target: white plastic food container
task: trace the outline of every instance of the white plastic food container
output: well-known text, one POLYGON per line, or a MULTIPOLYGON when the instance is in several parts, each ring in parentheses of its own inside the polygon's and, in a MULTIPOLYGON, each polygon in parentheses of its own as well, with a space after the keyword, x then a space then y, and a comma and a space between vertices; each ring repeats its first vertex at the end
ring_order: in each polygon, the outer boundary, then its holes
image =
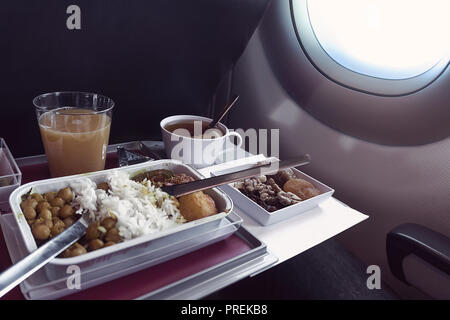
MULTIPOLYGON (((80 256, 68 258, 55 258, 44 267, 49 280, 67 277, 67 268, 72 265, 77 265, 83 271, 98 267, 98 264, 104 264, 114 263, 121 260, 128 260, 132 264, 140 262, 139 258, 144 256, 150 250, 159 250, 163 256, 164 248, 159 246, 167 245, 165 238, 174 236, 178 233, 190 232, 194 233, 212 230, 220 225, 222 218, 226 217, 232 210, 233 204, 230 198, 221 190, 215 188, 204 191, 214 199, 219 213, 211 216, 185 223, 158 233, 145 235, 137 238, 119 243, 112 246, 89 252, 80 256)), ((21 196, 30 191, 40 193, 55 191, 68 186, 70 180, 82 177, 87 177, 96 183, 103 182, 108 172, 115 170, 125 171, 131 173, 161 169, 171 170, 175 173, 184 173, 201 180, 203 176, 194 169, 176 160, 160 160, 119 168, 90 173, 50 179, 28 183, 16 189, 11 195, 9 200, 12 211, 19 227, 20 235, 23 239, 26 249, 29 253, 36 249, 37 245, 32 235, 31 230, 20 208, 21 196)))
MULTIPOLYGON (((321 194, 293 205, 282 208, 273 212, 269 212, 231 185, 226 185, 219 187, 222 190, 229 195, 237 207, 263 225, 270 225, 303 213, 317 206, 325 200, 331 197, 335 190, 295 168, 291 168, 297 178, 303 179, 313 184, 321 193, 321 194)), ((236 170, 236 169, 217 172, 214 175, 219 175, 236 170)))

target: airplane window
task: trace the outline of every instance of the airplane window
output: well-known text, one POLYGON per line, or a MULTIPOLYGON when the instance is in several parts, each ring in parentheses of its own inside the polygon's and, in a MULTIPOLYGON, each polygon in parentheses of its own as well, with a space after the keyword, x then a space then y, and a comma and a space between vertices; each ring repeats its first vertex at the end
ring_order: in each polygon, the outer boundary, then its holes
POLYGON ((444 16, 450 11, 448 0, 431 1, 427 2, 411 0, 346 0, 342 1, 324 0, 308 1, 308 9, 312 27, 318 40, 324 49, 335 61, 352 70, 360 73, 377 77, 391 79, 401 79, 413 77, 427 71, 445 57, 448 44, 448 34, 449 28, 444 28, 444 24, 448 24, 444 16))
POLYGON ((421 10, 417 0, 290 0, 272 2, 244 59, 253 59, 249 66, 266 61, 274 77, 296 106, 327 126, 347 135, 373 143, 387 145, 413 146, 435 142, 450 137, 450 110, 448 100, 448 90, 450 83, 449 40, 450 21, 446 16, 450 10, 450 0, 423 0, 421 10), (363 36, 368 35, 376 40, 376 46, 363 36), (322 27, 322 33, 315 31, 322 27))
POLYGON ((446 0, 344 0, 340 1, 330 0, 291 0, 294 19, 301 43, 312 61, 320 70, 339 82, 367 91, 373 90, 378 93, 394 94, 417 90, 436 78, 449 62, 450 44, 448 38, 450 24, 445 15, 450 11, 450 2, 446 0), (392 88, 392 84, 373 81, 364 88, 361 79, 348 80, 351 75, 348 71, 380 80, 394 80, 418 78, 408 84, 403 84, 398 88, 392 88))

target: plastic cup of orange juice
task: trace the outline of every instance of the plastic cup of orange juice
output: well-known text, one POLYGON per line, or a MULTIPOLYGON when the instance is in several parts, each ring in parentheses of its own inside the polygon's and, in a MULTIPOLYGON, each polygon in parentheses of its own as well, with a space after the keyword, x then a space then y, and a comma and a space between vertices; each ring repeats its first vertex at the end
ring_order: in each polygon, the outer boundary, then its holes
POLYGON ((105 166, 105 162, 114 105, 114 100, 100 94, 80 92, 55 92, 40 95, 33 99, 43 144, 48 161, 51 177, 57 177, 103 170, 105 166))

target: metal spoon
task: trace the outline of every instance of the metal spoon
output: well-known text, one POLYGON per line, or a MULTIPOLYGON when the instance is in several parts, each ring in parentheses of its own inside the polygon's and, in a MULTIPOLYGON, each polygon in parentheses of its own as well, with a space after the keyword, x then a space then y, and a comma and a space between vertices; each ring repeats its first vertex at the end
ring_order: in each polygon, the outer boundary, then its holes
POLYGON ((219 115, 217 118, 213 119, 214 120, 210 123, 209 124, 207 128, 208 129, 214 128, 217 124, 226 114, 236 102, 238 100, 239 96, 240 95, 235 95, 229 104, 227 104, 223 110, 219 115))

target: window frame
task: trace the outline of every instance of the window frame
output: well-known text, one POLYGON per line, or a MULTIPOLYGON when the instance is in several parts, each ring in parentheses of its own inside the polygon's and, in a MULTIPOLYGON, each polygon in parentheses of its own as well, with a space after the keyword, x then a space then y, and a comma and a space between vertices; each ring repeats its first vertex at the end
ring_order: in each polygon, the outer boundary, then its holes
MULTIPOLYGON (((379 145, 400 146, 417 146, 436 142, 450 137, 450 110, 449 105, 450 89, 450 68, 446 67, 439 77, 420 90, 411 94, 391 96, 365 92, 342 85, 326 76, 310 62, 296 35, 292 18, 291 1, 272 1, 249 46, 260 46, 253 59, 264 61, 268 64, 271 74, 293 102, 310 116, 332 129, 347 135, 379 145)), ((251 66, 258 69, 256 60, 251 66)))
POLYGON ((441 75, 449 63, 448 57, 444 57, 428 70, 420 74, 413 77, 402 79, 385 79, 356 72, 343 66, 334 60, 325 50, 320 43, 316 36, 309 16, 308 5, 308 0, 290 0, 291 16, 296 36, 302 48, 309 60, 314 66, 318 70, 327 78, 337 83, 350 89, 357 90, 366 93, 384 96, 398 96, 410 94, 418 91, 429 85, 441 75))

